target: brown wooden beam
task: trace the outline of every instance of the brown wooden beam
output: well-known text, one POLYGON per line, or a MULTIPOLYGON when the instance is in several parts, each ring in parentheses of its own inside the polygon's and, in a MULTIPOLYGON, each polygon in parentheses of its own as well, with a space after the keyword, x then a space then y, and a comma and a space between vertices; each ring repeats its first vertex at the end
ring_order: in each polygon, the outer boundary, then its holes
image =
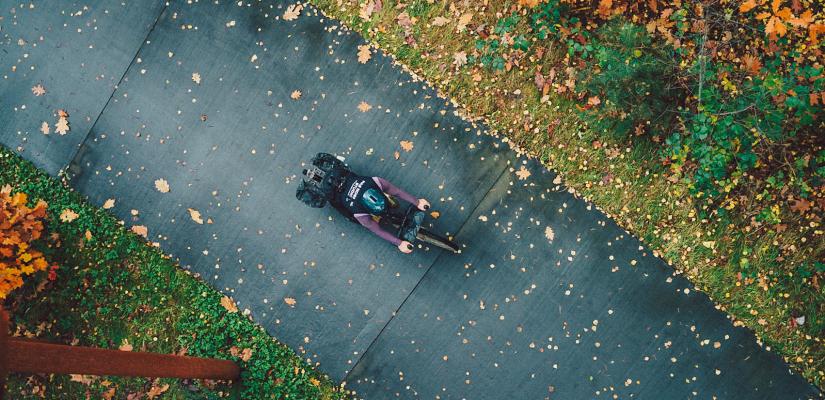
POLYGON ((15 372, 100 375, 181 378, 197 378, 221 380, 236 380, 240 374, 239 368, 233 361, 141 352, 134 352, 54 344, 9 338, 7 344, 8 369, 15 372))

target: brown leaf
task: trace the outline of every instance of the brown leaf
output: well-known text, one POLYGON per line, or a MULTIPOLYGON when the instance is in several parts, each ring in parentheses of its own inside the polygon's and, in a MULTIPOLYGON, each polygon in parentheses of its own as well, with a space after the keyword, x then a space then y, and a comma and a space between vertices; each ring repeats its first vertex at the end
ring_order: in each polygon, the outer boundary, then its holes
POLYGON ((43 121, 41 125, 40 131, 45 135, 48 135, 50 132, 50 127, 48 123, 44 121, 43 121))
POLYGON ((232 299, 226 296, 223 296, 220 301, 221 305, 230 313, 234 313, 238 312, 238 308, 237 307, 232 299))
POLYGON ((523 164, 517 172, 516 170, 516 174, 520 181, 521 180, 526 180, 531 174, 531 173, 523 164))
POLYGON ((169 384, 164 384, 160 386, 157 386, 153 385, 147 393, 147 398, 150 399, 154 399, 154 398, 159 396, 168 390, 170 386, 169 384))
POLYGON ((113 208, 115 204, 115 200, 110 198, 111 199, 107 199, 102 206, 103 209, 109 209, 113 208))
POLYGON ((43 84, 39 84, 31 88, 32 93, 36 96, 41 96, 45 94, 46 92, 45 88, 41 85, 43 84))
POLYGON ((601 18, 606 19, 611 15, 612 8, 613 4, 613 0, 600 0, 597 12, 601 18))
POLYGON ((161 178, 155 180, 154 184, 156 189, 160 192, 163 193, 167 193, 170 191, 170 187, 168 183, 165 179, 161 178))
POLYGON ((240 359, 245 362, 249 361, 251 358, 253 353, 252 349, 248 348, 246 348, 241 351, 240 355, 240 359))
POLYGON ((295 90, 291 93, 290 97, 294 100, 297 100, 301 98, 302 94, 303 93, 299 90, 295 90))
POLYGON ((397 23, 402 27, 406 29, 410 28, 415 23, 414 19, 412 19, 406 11, 404 11, 399 14, 396 18, 397 23))
POLYGON ((300 12, 303 10, 303 5, 299 4, 293 4, 288 6, 283 15, 283 19, 287 21, 291 21, 296 19, 300 16, 300 12))
POLYGON ((118 350, 123 351, 131 351, 133 350, 133 346, 129 343, 127 339, 123 339, 123 340, 121 344, 118 348, 118 350))
POLYGON ((136 226, 132 226, 131 231, 145 238, 149 237, 148 236, 148 230, 146 226, 140 225, 134 225, 136 226))
POLYGON ((394 151, 394 152, 393 156, 395 160, 398 160, 400 157, 400 153, 398 151, 394 151))
POLYGON ((403 151, 408 152, 412 151, 414 144, 412 141, 400 141, 400 145, 403 151))
POLYGON ((432 211, 430 214, 430 216, 434 219, 438 219, 440 216, 441 215, 440 212, 436 211, 432 211))
POLYGON ((72 210, 70 209, 64 209, 61 213, 59 217, 62 222, 64 222, 68 223, 73 221, 78 218, 79 215, 72 210))
POLYGON ((791 210, 798 213, 803 213, 809 211, 811 207, 811 202, 805 199, 795 199, 793 203, 790 207, 791 210))
POLYGON ((358 46, 359 50, 357 54, 358 54, 358 62, 364 64, 371 59, 371 55, 370 46, 368 45, 362 45, 358 46))
POLYGON ((467 56, 466 52, 462 51, 461 52, 457 52, 453 54, 453 64, 457 67, 462 67, 462 66, 467 64, 467 56))
POLYGON ((115 397, 116 392, 116 388, 114 386, 103 393, 101 395, 103 400, 110 400, 115 397))
POLYGON ((61 135, 63 135, 67 134, 70 129, 67 118, 61 116, 58 120, 57 124, 55 126, 55 132, 61 135))
POLYGON ((460 16, 457 23, 457 30, 458 32, 463 31, 473 18, 473 14, 471 13, 465 13, 460 16))
POLYGON ((437 27, 443 26, 450 22, 450 19, 440 16, 438 16, 433 19, 432 25, 435 26, 439 26, 437 27))
POLYGON ((288 297, 284 297, 284 301, 288 306, 293 307, 296 305, 296 301, 294 298, 288 297))
POLYGON ((192 220, 193 221, 198 224, 203 224, 204 222, 199 211, 195 209, 189 208, 188 207, 188 211, 192 220))

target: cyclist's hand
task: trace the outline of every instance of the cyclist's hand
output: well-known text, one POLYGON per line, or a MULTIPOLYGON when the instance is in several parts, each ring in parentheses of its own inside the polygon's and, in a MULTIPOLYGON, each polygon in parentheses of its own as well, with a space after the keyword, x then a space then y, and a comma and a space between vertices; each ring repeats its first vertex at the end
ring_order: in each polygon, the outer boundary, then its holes
POLYGON ((430 208, 430 204, 427 200, 422 198, 418 200, 417 208, 421 210, 422 211, 426 211, 430 208))
POLYGON ((410 253, 413 251, 413 247, 411 243, 407 241, 402 241, 398 246, 399 250, 404 253, 410 253))

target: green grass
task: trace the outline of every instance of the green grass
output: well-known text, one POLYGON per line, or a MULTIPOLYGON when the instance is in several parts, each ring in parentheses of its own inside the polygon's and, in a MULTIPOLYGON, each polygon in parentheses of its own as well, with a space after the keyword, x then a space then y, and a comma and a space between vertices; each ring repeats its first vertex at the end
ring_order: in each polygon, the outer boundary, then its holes
POLYGON ((288 348, 271 337, 258 324, 238 312, 230 312, 220 304, 222 295, 200 280, 187 273, 142 238, 128 231, 109 213, 87 203, 79 194, 5 148, 0 147, 0 186, 11 185, 14 192, 26 192, 31 202, 42 199, 48 202, 47 234, 57 235, 38 243, 51 263, 59 265, 57 281, 49 282, 43 273, 29 277, 23 287, 11 293, 4 305, 11 315, 12 330, 21 335, 53 342, 105 348, 117 348, 126 341, 136 350, 235 360, 242 367, 242 377, 239 383, 165 379, 157 381, 140 378, 102 377, 79 383, 64 375, 11 375, 6 386, 11 399, 70 399, 97 398, 114 389, 114 398, 120 399, 134 393, 145 393, 153 386, 170 385, 160 399, 205 399, 228 398, 259 399, 334 399, 349 397, 288 348), (71 209, 80 215, 70 223, 60 222, 58 215, 65 209, 71 209), (233 346, 236 350, 252 349, 251 358, 244 362, 231 354, 233 346))
MULTIPOLYGON (((712 298, 720 309, 729 313, 737 326, 747 326, 756 333, 764 344, 782 356, 800 373, 819 387, 825 388, 825 290, 822 276, 798 273, 798 266, 823 258, 825 247, 821 226, 813 240, 803 241, 804 233, 791 228, 780 234, 749 230, 750 216, 733 209, 729 218, 701 219, 696 211, 704 207, 691 197, 686 180, 667 181, 668 171, 661 165, 658 150, 650 142, 620 139, 594 131, 580 120, 574 103, 551 92, 549 102, 541 102, 541 95, 532 80, 540 67, 543 74, 557 65, 567 46, 549 41, 533 44, 545 47, 540 57, 532 50, 520 68, 499 72, 471 65, 455 68, 451 59, 456 52, 472 53, 477 37, 467 32, 455 33, 456 21, 461 13, 473 13, 472 26, 495 26, 499 19, 511 14, 515 1, 490 2, 486 5, 453 3, 455 11, 440 2, 410 1, 402 9, 388 2, 366 22, 359 17, 360 2, 353 0, 311 0, 320 10, 358 32, 458 103, 468 116, 482 119, 493 132, 503 135, 520 151, 537 157, 561 174, 566 184, 584 198, 593 202, 626 229, 645 241, 655 254, 666 260, 712 298), (417 48, 407 45, 394 19, 404 10, 418 18, 413 30, 417 48), (798 327, 791 326, 792 316, 806 316, 806 323, 798 327), (451 22, 439 27, 431 24, 436 16, 447 17, 451 22), (777 248, 790 249, 781 261, 777 259, 777 248)), ((525 32, 528 18, 524 17, 515 25, 514 33, 525 32)), ((557 80, 562 78, 563 70, 558 70, 557 80)))

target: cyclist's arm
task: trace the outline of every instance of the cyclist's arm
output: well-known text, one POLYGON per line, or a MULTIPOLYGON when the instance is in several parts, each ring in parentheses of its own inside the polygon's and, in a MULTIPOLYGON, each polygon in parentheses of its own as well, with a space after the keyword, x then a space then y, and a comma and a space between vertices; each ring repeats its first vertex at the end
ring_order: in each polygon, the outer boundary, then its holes
POLYGON ((373 179, 383 192, 399 198, 413 205, 417 205, 419 200, 414 196, 413 196, 384 179, 379 177, 373 177, 373 179))
POLYGON ((394 235, 381 228, 379 224, 374 220, 372 218, 370 214, 355 214, 354 217, 360 224, 368 229, 380 237, 392 243, 393 245, 398 246, 402 241, 394 235))

